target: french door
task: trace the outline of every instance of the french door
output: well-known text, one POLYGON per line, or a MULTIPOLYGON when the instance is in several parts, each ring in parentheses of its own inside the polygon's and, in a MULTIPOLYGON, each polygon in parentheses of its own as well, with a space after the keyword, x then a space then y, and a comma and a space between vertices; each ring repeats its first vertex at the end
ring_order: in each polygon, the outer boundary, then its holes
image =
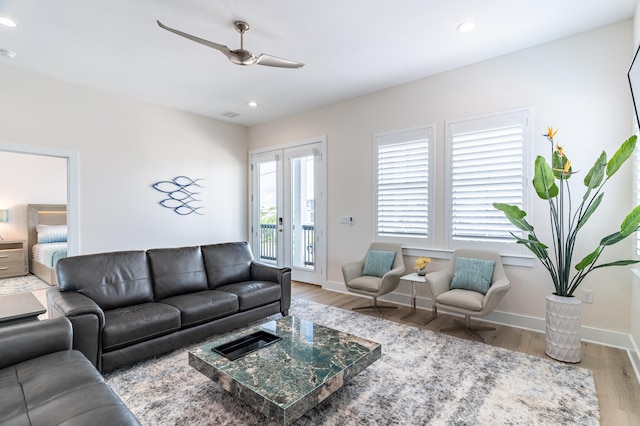
POLYGON ((324 280, 326 256, 325 230, 326 226, 326 166, 324 153, 326 142, 322 140, 315 140, 275 150, 252 152, 250 156, 251 167, 250 216, 251 243, 255 258, 261 262, 291 267, 293 280, 317 284, 322 284, 324 280))

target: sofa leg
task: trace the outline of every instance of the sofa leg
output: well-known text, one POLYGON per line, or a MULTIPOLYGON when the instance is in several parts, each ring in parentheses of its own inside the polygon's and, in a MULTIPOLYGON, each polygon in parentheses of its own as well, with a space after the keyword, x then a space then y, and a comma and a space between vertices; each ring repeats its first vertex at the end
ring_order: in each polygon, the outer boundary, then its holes
POLYGON ((285 311, 281 311, 282 316, 284 317, 289 315, 289 311, 287 310, 283 310, 285 311))

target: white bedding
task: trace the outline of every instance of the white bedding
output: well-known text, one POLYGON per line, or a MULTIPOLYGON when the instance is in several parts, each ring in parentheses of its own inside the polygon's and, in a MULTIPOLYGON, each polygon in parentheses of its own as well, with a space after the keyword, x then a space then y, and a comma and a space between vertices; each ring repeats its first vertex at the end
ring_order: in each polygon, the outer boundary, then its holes
POLYGON ((59 259, 67 257, 67 242, 60 242, 56 243, 37 244, 32 247, 32 256, 34 260, 49 267, 53 267, 59 259))

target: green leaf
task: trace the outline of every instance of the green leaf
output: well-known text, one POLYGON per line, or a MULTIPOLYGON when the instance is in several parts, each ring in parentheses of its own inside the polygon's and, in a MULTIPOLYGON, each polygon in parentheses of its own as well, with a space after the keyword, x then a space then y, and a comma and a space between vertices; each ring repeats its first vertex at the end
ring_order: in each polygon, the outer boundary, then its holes
POLYGON ((580 229, 586 222, 589 218, 595 211, 598 207, 603 199, 604 193, 599 194, 584 213, 578 224, 577 229, 580 229))
POLYGON ((607 177, 611 177, 633 153, 636 145, 637 136, 633 135, 628 139, 624 142, 608 163, 606 171, 607 177))
POLYGON ((552 169, 546 161, 544 157, 538 156, 535 162, 535 170, 534 174, 533 185, 539 197, 545 200, 556 197, 559 191, 555 183, 552 169))
POLYGON ((624 266, 634 264, 636 264, 640 262, 640 260, 618 260, 620 261, 616 261, 604 264, 598 265, 593 268, 594 269, 605 267, 616 266, 624 266))
POLYGON ((547 250, 548 246, 538 240, 532 235, 528 235, 528 239, 524 239, 519 237, 512 233, 510 234, 516 239, 517 243, 525 245, 529 250, 541 260, 548 259, 548 254, 547 250))
POLYGON ((493 203, 494 208, 502 211, 510 222, 519 229, 528 232, 535 230, 524 218, 526 216, 526 212, 525 212, 515 205, 511 205, 503 203, 493 203))
POLYGON ((600 242, 601 247, 602 246, 609 246, 617 243, 627 237, 620 232, 616 232, 614 233, 604 237, 600 242))
POLYGON ((552 169, 555 179, 568 179, 571 174, 571 167, 566 175, 564 171, 564 168, 568 160, 565 156, 561 156, 557 151, 553 151, 552 158, 552 169))
POLYGON ((590 265, 595 261, 602 251, 604 247, 600 246, 599 245, 594 251, 589 254, 576 265, 575 268, 576 270, 580 271, 590 265))
POLYGON ((638 230, 638 228, 640 225, 640 205, 634 208, 631 213, 626 216, 621 225, 621 232, 625 237, 629 235, 638 230))
POLYGON ((589 188, 595 188, 599 186, 604 178, 604 172, 607 165, 607 157, 605 152, 603 151, 590 170, 587 174, 584 179, 584 185, 589 188))

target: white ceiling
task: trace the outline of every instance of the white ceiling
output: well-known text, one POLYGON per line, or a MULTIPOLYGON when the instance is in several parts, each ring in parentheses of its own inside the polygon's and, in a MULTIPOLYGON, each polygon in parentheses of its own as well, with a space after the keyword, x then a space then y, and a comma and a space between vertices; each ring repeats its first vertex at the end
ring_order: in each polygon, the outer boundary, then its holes
POLYGON ((0 48, 16 51, 15 59, 0 56, 0 64, 103 90, 136 99, 248 126, 269 121, 314 108, 400 84, 454 68, 632 18, 637 0, 254 0, 0 0, 0 15, 9 16, 20 25, 17 29, 0 28, 0 48), (245 48, 256 54, 265 53, 306 63, 302 69, 282 69, 256 65, 245 67, 231 64, 222 53, 160 29, 155 19, 175 28, 233 48, 239 48, 239 36, 231 22, 239 19, 247 21, 252 27, 245 35, 245 48), (456 26, 468 19, 478 23, 475 31, 464 34, 456 32, 456 26), (231 119, 219 115, 227 110, 240 115, 231 119), (259 108, 247 107, 250 100, 259 102, 259 108))

